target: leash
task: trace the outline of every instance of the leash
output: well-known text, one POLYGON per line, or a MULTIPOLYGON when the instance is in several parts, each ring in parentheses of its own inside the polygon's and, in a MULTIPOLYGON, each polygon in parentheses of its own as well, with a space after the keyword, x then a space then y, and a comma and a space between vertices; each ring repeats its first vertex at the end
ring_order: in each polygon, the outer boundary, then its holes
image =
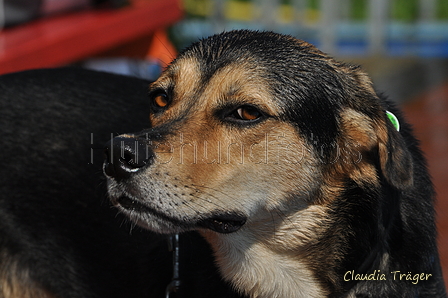
POLYGON ((179 257, 179 234, 174 234, 169 237, 168 242, 168 249, 172 252, 173 256, 173 274, 171 282, 167 285, 165 293, 165 298, 179 298, 178 292, 181 284, 179 273, 180 260, 179 257))

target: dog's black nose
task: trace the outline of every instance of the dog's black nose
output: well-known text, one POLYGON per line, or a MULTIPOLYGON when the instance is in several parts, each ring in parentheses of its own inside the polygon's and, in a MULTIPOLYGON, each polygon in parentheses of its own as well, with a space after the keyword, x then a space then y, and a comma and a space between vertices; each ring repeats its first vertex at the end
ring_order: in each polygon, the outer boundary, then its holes
POLYGON ((136 172, 147 165, 150 165, 154 155, 152 150, 148 145, 148 140, 135 138, 115 137, 106 143, 105 150, 106 159, 104 163, 104 170, 105 174, 118 180, 128 178, 131 174, 136 172))

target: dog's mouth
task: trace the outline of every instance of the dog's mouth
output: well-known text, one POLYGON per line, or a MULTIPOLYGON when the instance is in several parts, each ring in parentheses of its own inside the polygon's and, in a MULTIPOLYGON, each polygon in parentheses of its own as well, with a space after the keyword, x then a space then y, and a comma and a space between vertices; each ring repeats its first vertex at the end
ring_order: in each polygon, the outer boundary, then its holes
POLYGON ((238 231, 246 222, 247 218, 243 215, 234 212, 214 213, 212 215, 204 217, 204 219, 193 221, 186 221, 173 218, 142 203, 126 196, 122 196, 117 199, 118 205, 127 210, 137 213, 144 213, 152 215, 163 221, 166 221, 174 225, 184 229, 201 228, 209 229, 218 233, 226 234, 238 231))
POLYGON ((117 199, 117 203, 126 210, 133 211, 141 213, 142 212, 148 212, 153 213, 153 210, 145 205, 137 201, 126 196, 121 196, 117 199))
POLYGON ((209 229, 216 232, 224 234, 231 233, 238 231, 246 222, 246 217, 240 215, 234 214, 219 214, 201 221, 197 224, 201 227, 209 229))

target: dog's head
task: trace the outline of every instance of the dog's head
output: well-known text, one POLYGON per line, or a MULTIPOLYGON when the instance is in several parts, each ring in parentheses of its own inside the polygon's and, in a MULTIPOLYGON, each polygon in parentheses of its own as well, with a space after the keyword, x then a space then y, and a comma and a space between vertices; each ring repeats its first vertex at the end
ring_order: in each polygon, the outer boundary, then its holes
MULTIPOLYGON (((242 229, 263 231, 269 233, 279 228, 286 218, 300 215, 308 230, 321 227, 318 218, 324 218, 325 206, 338 199, 346 184, 350 183, 367 187, 385 182, 396 188, 403 188, 412 183, 412 162, 401 137, 387 118, 386 109, 376 94, 368 77, 358 68, 337 62, 307 43, 287 36, 267 32, 234 31, 214 36, 194 44, 181 53, 150 88, 150 128, 137 134, 128 134, 117 137, 109 144, 105 172, 109 178, 109 192, 112 202, 131 218, 143 226, 161 233, 170 233, 196 229, 229 234, 242 229)), ((307 235, 301 235, 305 242, 307 235)))

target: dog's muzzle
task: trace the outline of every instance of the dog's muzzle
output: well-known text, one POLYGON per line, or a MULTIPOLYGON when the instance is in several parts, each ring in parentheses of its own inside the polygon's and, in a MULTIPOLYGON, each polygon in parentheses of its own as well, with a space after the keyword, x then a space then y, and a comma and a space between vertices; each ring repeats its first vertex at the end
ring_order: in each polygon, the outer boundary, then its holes
MULTIPOLYGON (((105 152, 104 173, 110 178, 117 182, 126 184, 125 180, 129 178, 134 174, 153 164, 155 157, 150 145, 150 141, 146 139, 129 137, 118 136, 110 140, 105 146, 105 152)), ((114 193, 112 201, 115 205, 120 207, 124 210, 132 211, 134 214, 151 214, 160 220, 186 229, 190 229, 194 227, 207 229, 224 234, 236 232, 247 222, 247 216, 234 212, 213 212, 205 214, 202 218, 183 221, 166 215, 161 210, 155 209, 144 202, 145 200, 132 197, 125 193, 114 193)))
POLYGON ((129 178, 131 174, 135 173, 145 167, 150 165, 154 158, 154 153, 148 144, 148 140, 139 138, 123 137, 115 137, 105 144, 105 152, 104 173, 108 176, 118 181, 124 179, 129 178))

